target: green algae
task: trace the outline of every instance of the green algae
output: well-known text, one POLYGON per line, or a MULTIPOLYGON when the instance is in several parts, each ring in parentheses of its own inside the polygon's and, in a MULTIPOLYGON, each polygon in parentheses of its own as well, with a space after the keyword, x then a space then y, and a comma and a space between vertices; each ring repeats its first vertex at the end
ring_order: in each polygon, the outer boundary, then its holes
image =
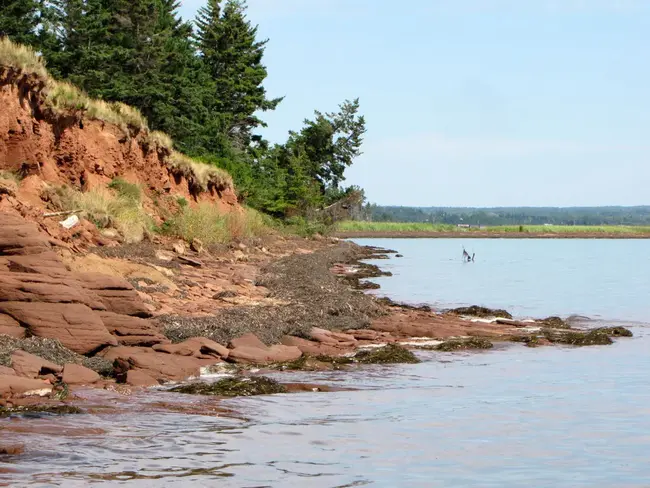
POLYGON ((213 383, 195 383, 178 386, 169 391, 183 394, 216 396, 231 397, 245 396, 268 395, 288 392, 287 388, 283 385, 272 379, 262 376, 255 376, 251 377, 231 377, 223 379, 213 383))
POLYGON ((393 344, 390 344, 379 348, 359 351, 354 357, 355 361, 362 364, 401 364, 399 363, 413 364, 421 362, 413 353, 404 347, 393 344))
POLYGON ((487 339, 479 337, 472 337, 464 339, 453 339, 431 347, 432 350, 447 352, 450 352, 462 350, 484 350, 494 348, 493 343, 487 339))
POLYGON ((566 321, 559 317, 555 316, 551 316, 544 319, 539 322, 547 328, 569 329, 571 327, 566 321))
POLYGON ((633 333, 628 329, 624 327, 620 326, 616 326, 614 327, 605 327, 593 329, 594 332, 601 332, 611 337, 632 337, 633 333))
POLYGON ((81 414, 85 412, 78 407, 70 405, 32 405, 30 406, 0 407, 0 418, 16 415, 41 414, 63 415, 76 414, 81 414))
POLYGON ((463 307, 450 310, 449 313, 456 315, 460 315, 477 317, 482 318, 488 318, 497 317, 511 319, 513 318, 511 314, 505 310, 501 309, 492 309, 484 307, 478 306, 472 306, 468 307, 463 307))
POLYGON ((609 345, 613 343, 613 341, 607 333, 597 329, 589 331, 574 331, 576 330, 558 332, 557 330, 547 329, 543 329, 542 332, 543 336, 551 342, 557 344, 562 344, 580 347, 598 345, 609 345))
POLYGON ((346 366, 355 362, 351 357, 338 357, 323 355, 318 355, 314 356, 303 354, 301 357, 293 361, 281 363, 277 363, 271 366, 274 369, 289 371, 319 371, 328 368, 336 370, 342 369, 346 366))

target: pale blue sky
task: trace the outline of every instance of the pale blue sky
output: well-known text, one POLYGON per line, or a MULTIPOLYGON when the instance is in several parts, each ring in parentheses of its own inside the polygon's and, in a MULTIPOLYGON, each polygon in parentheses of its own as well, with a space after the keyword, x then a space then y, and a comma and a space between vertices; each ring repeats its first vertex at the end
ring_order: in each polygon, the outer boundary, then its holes
MULTIPOLYGON (((363 155, 348 171, 347 183, 363 186, 370 201, 382 204, 433 206, 521 206, 618 205, 650 204, 650 0, 411 0, 405 3, 383 0, 249 0, 249 17, 269 40, 265 60, 270 74, 266 84, 269 95, 287 97, 274 113, 263 115, 270 127, 263 133, 272 141, 283 142, 289 129, 296 129, 316 109, 332 112, 343 99, 359 97, 368 129, 363 155)), ((205 0, 182 0, 182 15, 190 19, 205 0)))

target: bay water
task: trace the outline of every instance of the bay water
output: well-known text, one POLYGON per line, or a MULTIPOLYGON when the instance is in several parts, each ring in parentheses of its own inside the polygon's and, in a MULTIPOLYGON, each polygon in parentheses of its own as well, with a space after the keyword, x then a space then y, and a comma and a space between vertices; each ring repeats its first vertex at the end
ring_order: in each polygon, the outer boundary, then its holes
MULTIPOLYGON (((320 382, 354 389, 331 393, 307 393, 238 399, 222 403, 238 413, 234 418, 167 413, 104 415, 0 419, 1 438, 26 443, 25 455, 0 460, 0 482, 12 486, 111 486, 330 487, 650 487, 650 353, 650 300, 650 260, 647 240, 543 240, 371 239, 358 243, 393 248, 405 257, 376 261, 394 276, 376 279, 383 286, 379 293, 401 301, 445 307, 476 304, 509 309, 517 316, 578 315, 589 317, 592 325, 623 324, 636 334, 632 339, 619 339, 614 345, 583 348, 550 347, 534 349, 514 345, 479 353, 419 353, 424 361, 418 365, 365 367, 346 372, 281 373, 282 380, 320 382), (477 257, 473 263, 461 262, 462 245, 477 257)), ((133 396, 128 402, 164 401, 175 395, 162 392, 133 396)))

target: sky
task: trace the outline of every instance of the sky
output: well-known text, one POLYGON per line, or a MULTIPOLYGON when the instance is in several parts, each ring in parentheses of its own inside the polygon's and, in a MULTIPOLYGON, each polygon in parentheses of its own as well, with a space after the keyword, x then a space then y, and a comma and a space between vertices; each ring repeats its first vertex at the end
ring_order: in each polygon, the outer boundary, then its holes
MULTIPOLYGON (((411 0, 407 3, 383 0, 248 0, 248 14, 262 38, 269 38, 264 60, 269 72, 265 86, 269 95, 287 97, 273 113, 262 114, 269 127, 262 133, 273 142, 284 142, 288 131, 299 128, 315 109, 334 112, 342 101, 358 97, 368 126, 361 157, 346 172, 346 183, 363 187, 370 202, 386 205, 425 206, 581 206, 650 204, 650 0, 411 0)), ((181 16, 190 20, 206 0, 181 0, 181 16)))

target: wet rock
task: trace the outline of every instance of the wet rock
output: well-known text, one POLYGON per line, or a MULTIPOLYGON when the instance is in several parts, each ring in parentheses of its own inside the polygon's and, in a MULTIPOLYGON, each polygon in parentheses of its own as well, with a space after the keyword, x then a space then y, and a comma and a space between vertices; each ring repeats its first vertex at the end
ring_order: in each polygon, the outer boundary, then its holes
POLYGON ((26 325, 30 333, 38 337, 57 339, 66 347, 80 354, 87 354, 109 345, 117 345, 115 338, 109 334, 100 318, 90 308, 83 304, 65 303, 0 302, 0 312, 7 314, 21 323, 26 325))
POLYGON ((62 367, 49 361, 24 351, 18 350, 11 355, 12 367, 16 375, 27 378, 36 378, 37 376, 52 373, 57 374, 63 371, 62 367))
POLYGON ((41 380, 15 376, 11 375, 0 375, 0 397, 9 396, 44 396, 50 394, 53 389, 52 385, 41 380))
POLYGON ((4 407, 0 407, 0 417, 4 417, 18 415, 48 414, 53 415, 60 415, 83 414, 84 412, 81 408, 70 405, 23 405, 25 406, 4 407))
POLYGON ((448 352, 463 350, 489 349, 493 348, 493 343, 487 339, 479 337, 472 337, 464 339, 457 339, 446 341, 431 348, 434 350, 448 352))
POLYGON ((208 395, 228 397, 264 395, 283 393, 287 392, 286 387, 276 381, 266 377, 260 376, 252 377, 232 377, 223 379, 214 383, 195 383, 172 388, 170 391, 187 394, 200 395, 208 395))
POLYGON ((145 387, 158 386, 159 382, 154 378, 145 372, 138 370, 129 370, 126 374, 126 378, 125 383, 131 386, 138 387, 145 387))
MULTIPOLYGON (((0 444, 0 456, 14 456, 19 455, 24 453, 24 444, 0 444)), ((2 414, 2 409, 4 408, 0 407, 0 417, 2 414)))
POLYGON ((101 379, 99 374, 92 370, 81 365, 75 364, 66 364, 63 369, 63 374, 62 381, 67 384, 72 385, 76 385, 91 384, 95 383, 101 379))
POLYGON ((473 317, 486 318, 500 317, 503 318, 512 319, 513 318, 511 314, 505 310, 499 309, 492 309, 484 307, 478 306, 472 306, 468 307, 463 307, 450 310, 449 313, 456 315, 473 316, 473 317))
POLYGON ((594 329, 593 328, 593 332, 602 333, 606 334, 610 337, 632 337, 633 333, 628 329, 624 327, 620 326, 616 326, 614 327, 605 327, 594 329))
POLYGON ((545 327, 565 329, 570 328, 570 325, 566 321, 561 318, 556 316, 552 316, 544 319, 540 321, 545 327))
POLYGON ((405 348, 394 344, 390 344, 383 347, 372 349, 359 351, 355 356, 354 359, 360 363, 367 364, 390 364, 409 363, 413 364, 421 362, 412 352, 405 348))
POLYGON ((543 329, 543 334, 546 339, 553 343, 577 346, 608 345, 612 344, 613 342, 609 335, 601 330, 597 329, 585 332, 572 330, 568 331, 561 331, 557 329, 543 329))

